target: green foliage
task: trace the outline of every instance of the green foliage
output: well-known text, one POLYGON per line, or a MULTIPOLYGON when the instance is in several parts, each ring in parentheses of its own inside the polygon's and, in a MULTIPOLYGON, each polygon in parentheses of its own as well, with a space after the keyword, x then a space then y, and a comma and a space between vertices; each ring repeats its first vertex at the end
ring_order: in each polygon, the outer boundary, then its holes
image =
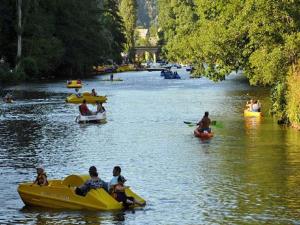
POLYGON ((32 58, 30 57, 26 57, 22 59, 20 63, 20 68, 22 68, 22 72, 23 70, 25 74, 29 77, 35 77, 38 73, 38 69, 36 61, 32 58))
POLYGON ((299 90, 300 84, 300 61, 299 59, 297 66, 293 66, 295 67, 289 71, 289 75, 287 81, 288 87, 287 96, 286 94, 287 103, 286 110, 288 117, 289 121, 293 124, 300 126, 300 94, 299 90))
POLYGON ((298 61, 300 52, 300 1, 248 0, 243 1, 237 0, 218 0, 214 1, 200 0, 181 2, 169 0, 159 0, 159 24, 162 30, 164 45, 164 52, 169 59, 194 65, 195 69, 192 76, 205 76, 215 81, 222 80, 233 71, 242 70, 249 79, 251 85, 265 85, 274 86, 272 93, 273 105, 273 113, 277 112, 280 117, 286 116, 286 93, 291 86, 287 86, 286 79, 289 70, 298 61))
MULTIPOLYGON (((63 76, 71 76, 76 77, 85 75, 89 73, 94 65, 98 65, 104 62, 109 61, 120 62, 125 41, 123 22, 119 14, 117 0, 84 0, 80 1, 74 0, 28 0, 23 1, 22 10, 22 58, 31 58, 35 63, 38 74, 26 68, 26 73, 31 76, 39 77, 37 74, 63 76)), ((12 68, 15 67, 17 35, 16 34, 16 2, 13 0, 8 0, 0 5, 0 57, 4 56, 12 68)))
POLYGON ((2 66, 0 68, 0 82, 7 83, 15 83, 26 80, 26 74, 21 70, 9 70, 9 69, 2 66))
POLYGON ((120 8, 120 14, 123 19, 124 23, 125 30, 125 34, 127 41, 124 47, 125 47, 125 52, 129 54, 128 55, 129 59, 132 60, 134 59, 134 36, 136 26, 137 18, 137 1, 135 0, 121 0, 120 3, 119 10, 120 8))

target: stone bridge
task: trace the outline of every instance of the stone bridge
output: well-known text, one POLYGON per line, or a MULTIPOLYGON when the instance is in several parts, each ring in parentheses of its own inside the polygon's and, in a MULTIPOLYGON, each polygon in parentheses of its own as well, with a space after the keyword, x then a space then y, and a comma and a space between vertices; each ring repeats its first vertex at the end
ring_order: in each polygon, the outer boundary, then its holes
POLYGON ((156 62, 157 58, 159 55, 159 47, 157 46, 148 46, 150 47, 144 46, 138 46, 140 47, 135 47, 135 56, 136 60, 137 60, 142 57, 145 57, 146 62, 147 61, 151 59, 149 58, 152 58, 154 63, 156 62), (151 56, 153 57, 150 57, 151 56))

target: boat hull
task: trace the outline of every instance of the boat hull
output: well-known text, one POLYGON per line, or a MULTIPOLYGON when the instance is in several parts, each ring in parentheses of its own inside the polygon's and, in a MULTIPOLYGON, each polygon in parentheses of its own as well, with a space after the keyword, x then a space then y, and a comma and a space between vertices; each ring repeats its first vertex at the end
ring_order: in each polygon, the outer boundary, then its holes
POLYGON ((86 100, 86 102, 91 104, 95 104, 97 101, 101 103, 105 103, 107 99, 107 97, 105 96, 93 96, 88 92, 84 92, 79 98, 77 95, 73 94, 66 98, 66 102, 69 103, 80 104, 84 101, 82 100, 86 100))
MULTIPOLYGON (((88 192, 86 196, 80 196, 75 193, 75 188, 83 184, 90 177, 86 176, 70 175, 66 179, 62 180, 50 180, 48 186, 40 186, 35 184, 29 183, 24 183, 20 184, 18 188, 18 192, 21 198, 25 205, 32 206, 37 206, 56 209, 86 210, 118 210, 123 209, 123 204, 117 201, 109 194, 102 188, 98 189, 94 189, 88 192)), ((142 202, 146 201, 140 197, 129 189, 126 189, 126 194, 135 198, 142 202)))
POLYGON ((88 116, 78 115, 76 119, 76 122, 81 123, 104 123, 106 120, 106 112, 100 113, 100 112, 95 115, 92 115, 88 116))
POLYGON ((246 110, 244 110, 244 117, 261 117, 262 116, 262 112, 254 112, 246 110))
POLYGON ((146 70, 149 72, 156 71, 162 71, 166 68, 147 68, 146 70))
POLYGON ((213 133, 211 131, 210 133, 206 132, 199 132, 198 128, 197 130, 196 128, 194 131, 194 136, 202 139, 208 139, 213 137, 213 133))

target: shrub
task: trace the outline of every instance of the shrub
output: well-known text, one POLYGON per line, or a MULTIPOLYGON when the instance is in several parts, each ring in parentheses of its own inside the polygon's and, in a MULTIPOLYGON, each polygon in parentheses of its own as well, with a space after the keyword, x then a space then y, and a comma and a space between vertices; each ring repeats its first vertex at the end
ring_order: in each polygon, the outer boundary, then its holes
MULTIPOLYGON (((28 77, 32 77, 32 78, 36 77, 38 73, 38 69, 36 61, 31 57, 26 57, 22 59, 20 63, 20 67, 28 77)), ((22 76, 21 74, 20 76, 22 76)))

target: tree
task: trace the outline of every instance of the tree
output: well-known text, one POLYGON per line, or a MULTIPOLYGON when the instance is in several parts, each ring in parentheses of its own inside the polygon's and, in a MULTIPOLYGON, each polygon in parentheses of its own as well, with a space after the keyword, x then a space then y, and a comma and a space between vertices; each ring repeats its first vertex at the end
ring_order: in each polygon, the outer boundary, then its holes
POLYGON ((170 2, 170 6, 164 4, 168 16, 172 19, 162 23, 164 35, 166 41, 165 46, 166 52, 168 57, 189 61, 196 66, 195 75, 204 76, 216 81, 224 79, 226 75, 235 70, 242 70, 247 77, 252 85, 267 85, 274 86, 273 90, 273 106, 282 105, 275 112, 285 109, 286 83, 288 72, 298 61, 299 57, 299 49, 295 48, 291 49, 289 43, 296 42, 296 37, 299 33, 300 24, 299 20, 300 12, 300 1, 247 0, 243 1, 237 0, 226 1, 222 0, 211 1, 203 0, 195 0, 194 10, 199 18, 195 26, 183 35, 184 39, 177 38, 180 31, 185 30, 181 28, 177 28, 178 24, 178 14, 184 17, 186 11, 190 6, 183 4, 179 6, 175 13, 171 0, 161 0, 159 1, 170 2), (185 45, 182 40, 186 40, 189 46, 185 45), (179 46, 184 46, 180 52, 179 46))
POLYGON ((127 40, 126 44, 125 45, 125 50, 128 55, 128 58, 132 61, 134 58, 134 34, 136 26, 137 16, 137 4, 136 0, 121 0, 119 8, 120 8, 120 14, 123 19, 124 23, 126 40, 127 40))

